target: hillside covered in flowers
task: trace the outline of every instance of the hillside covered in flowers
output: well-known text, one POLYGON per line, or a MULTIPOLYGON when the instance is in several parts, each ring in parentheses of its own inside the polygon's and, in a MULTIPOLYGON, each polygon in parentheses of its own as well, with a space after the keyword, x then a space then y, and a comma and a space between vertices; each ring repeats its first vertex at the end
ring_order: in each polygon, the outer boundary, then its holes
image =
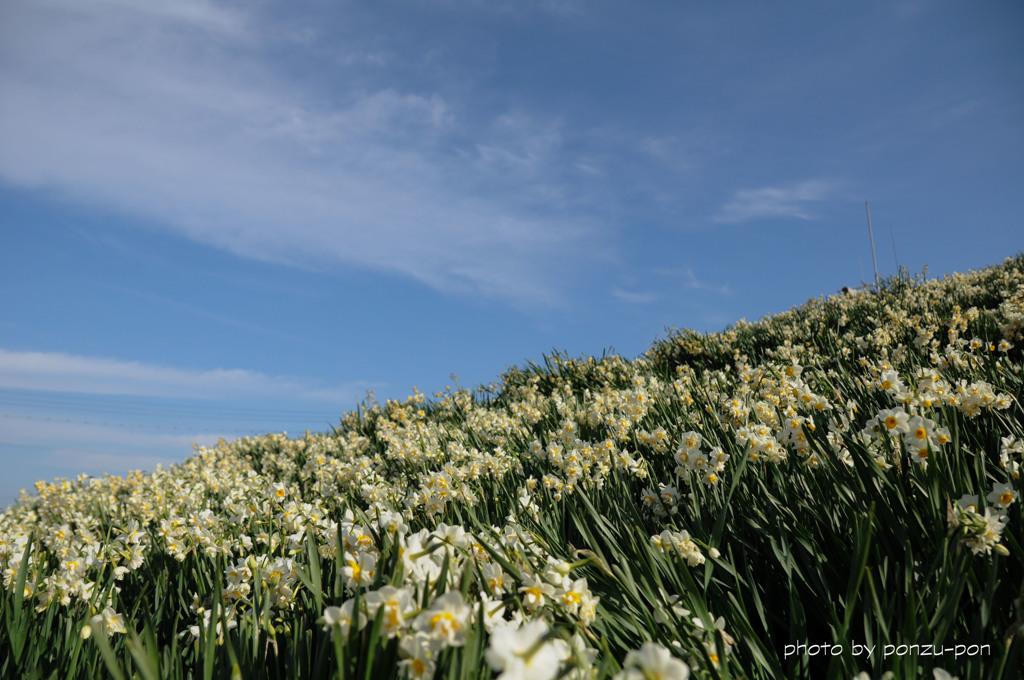
POLYGON ((554 356, 506 371, 494 385, 363 404, 329 432, 251 437, 196 450, 183 463, 151 472, 44 482, 0 516, 0 566, 3 570, 0 677, 165 678, 607 678, 876 678, 1013 677, 1024 664, 1024 517, 1020 471, 1024 449, 1024 255, 992 268, 930 280, 900 274, 874 291, 815 299, 785 313, 709 335, 673 330, 637 359, 554 356))

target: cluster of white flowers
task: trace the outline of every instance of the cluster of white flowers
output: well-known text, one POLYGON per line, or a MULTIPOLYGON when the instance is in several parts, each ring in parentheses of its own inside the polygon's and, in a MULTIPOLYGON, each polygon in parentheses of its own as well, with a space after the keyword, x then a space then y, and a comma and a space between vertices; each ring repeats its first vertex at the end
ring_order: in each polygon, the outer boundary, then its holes
POLYGON ((615 680, 687 680, 690 676, 690 669, 687 664, 675 657, 670 650, 654 642, 647 642, 640 649, 630 652, 625 659, 623 671, 615 676, 615 680))
MULTIPOLYGON (((704 564, 705 558, 699 547, 691 538, 687 531, 677 532, 665 530, 658 535, 651 536, 650 542, 664 552, 677 554, 691 567, 704 564)), ((711 557, 719 557, 719 551, 715 548, 710 548, 711 557)))
MULTIPOLYGON (((555 623, 583 631, 597 619, 600 598, 565 546, 544 546, 527 528, 554 505, 600 490, 613 479, 625 480, 649 514, 652 556, 675 555, 692 568, 721 553, 677 526, 700 532, 687 518, 700 494, 718 494, 738 461, 760 475, 782 466, 817 473, 831 465, 852 466, 863 455, 884 469, 912 459, 910 474, 924 474, 926 464, 951 444, 951 426, 965 417, 998 420, 1015 401, 1001 377, 1019 373, 1024 324, 1024 281, 1015 269, 938 279, 909 289, 900 304, 871 304, 869 331, 850 327, 855 308, 863 316, 863 300, 830 297, 760 325, 771 341, 757 362, 742 353, 736 339, 755 325, 744 322, 721 334, 679 333, 636 360, 550 357, 546 373, 515 369, 504 377, 499 400, 475 399, 469 390, 445 388, 430 404, 421 392, 346 414, 333 433, 248 437, 199 449, 182 464, 153 472, 39 483, 19 504, 0 515, 0 564, 5 589, 14 589, 23 577, 23 594, 40 612, 50 605, 89 607, 89 633, 125 631, 119 586, 150 561, 219 564, 221 602, 193 600, 189 621, 193 637, 216 624, 218 640, 247 617, 286 620, 299 600, 310 555, 337 562, 344 594, 324 605, 322 625, 344 639, 380 618, 383 637, 399 640, 402 668, 413 678, 431 677, 442 650, 465 644, 469 631, 479 624, 491 635, 486 661, 505 678, 538 677, 588 665, 593 640, 566 635, 555 623), (965 304, 944 316, 936 312, 938 302, 983 284, 1001 292, 998 308, 984 310, 965 304), (452 524, 462 511, 493 501, 497 487, 513 502, 493 522, 452 524), (819 334, 828 338, 830 351, 799 339, 819 334), (710 358, 698 369, 672 356, 710 358)), ((974 553, 1005 552, 1001 537, 1017 488, 1001 479, 981 503, 969 495, 951 507, 950 526, 974 553)), ((627 657, 621 677, 681 677, 704 661, 651 643, 627 657)), ((1018 480, 1024 445, 1019 428, 1001 435, 999 462, 1008 480, 1018 480)), ((664 595, 665 615, 689 621, 679 594, 664 595)), ((723 630, 700 634, 714 664, 723 630)))
MULTIPOLYGON (((486 631, 508 635, 530 617, 533 622, 549 616, 567 617, 585 625, 594 622, 599 600, 590 590, 587 579, 570 575, 575 566, 546 555, 530 534, 512 521, 503 528, 492 527, 489 536, 478 536, 459 526, 440 524, 432 531, 424 530, 410 534, 394 521, 394 516, 381 516, 379 528, 395 527, 392 534, 402 560, 403 583, 372 588, 375 579, 359 580, 360 573, 353 572, 348 586, 354 595, 339 606, 326 607, 322 620, 326 630, 336 629, 343 639, 380 617, 382 633, 389 638, 400 637, 403 663, 413 677, 430 677, 438 655, 444 648, 464 646, 468 632, 480 615, 486 631), (458 589, 468 571, 475 571, 480 588, 472 605, 458 589), (514 578, 491 554, 501 555, 506 564, 513 564, 519 576, 514 578), (522 608, 509 608, 506 604, 510 595, 517 595, 522 608), (429 597, 429 604, 420 607, 424 597, 429 597), (447 576, 445 582, 438 582, 444 572, 447 576)), ((516 662, 507 660, 510 677, 516 677, 516 662)), ((362 535, 357 524, 346 528, 350 535, 362 535)), ((496 655, 491 664, 498 664, 496 655)))
POLYGON ((698 432, 691 430, 680 435, 679 440, 680 444, 675 453, 674 458, 676 465, 675 474, 686 482, 696 479, 706 484, 712 485, 718 483, 729 457, 719 445, 714 447, 708 452, 701 451, 702 435, 698 432))
POLYGON ((975 495, 965 495, 958 500, 955 507, 949 508, 948 519, 951 533, 955 533, 974 554, 990 554, 993 550, 1002 555, 1009 555, 1009 551, 1001 542, 1002 533, 1008 521, 1008 508, 1018 499, 1019 494, 1010 483, 994 483, 990 492, 986 497, 987 504, 981 510, 979 497, 975 495))
POLYGON ((910 415, 902 406, 880 411, 866 423, 859 436, 880 467, 887 468, 894 462, 898 465, 900 451, 899 446, 901 442, 914 462, 922 466, 926 465, 932 453, 949 442, 950 434, 947 428, 939 426, 929 418, 919 415, 910 415))

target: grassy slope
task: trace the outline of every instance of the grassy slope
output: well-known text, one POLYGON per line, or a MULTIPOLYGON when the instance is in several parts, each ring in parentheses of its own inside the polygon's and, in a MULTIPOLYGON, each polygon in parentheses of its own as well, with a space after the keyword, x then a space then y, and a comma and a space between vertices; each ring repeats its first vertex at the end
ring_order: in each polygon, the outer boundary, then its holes
MULTIPOLYGON (((1024 257, 998 267, 935 281, 896 276, 875 294, 814 300, 784 314, 709 335, 673 331, 640 359, 546 357, 542 364, 510 369, 497 386, 475 393, 459 390, 363 407, 343 418, 334 432, 290 439, 276 434, 224 443, 168 470, 119 478, 51 482, 0 517, 0 558, 4 563, 0 673, 93 677, 104 668, 170 677, 238 670, 247 676, 391 676, 411 654, 371 625, 347 641, 320 628, 325 607, 360 600, 385 584, 410 584, 423 608, 448 591, 460 591, 470 603, 485 586, 482 562, 499 563, 513 584, 499 597, 508 611, 544 618, 565 640, 575 634, 598 653, 591 672, 609 678, 648 639, 674 649, 698 677, 876 677, 928 677, 937 666, 963 678, 1011 677, 1021 663, 1024 570, 1024 516, 1014 440, 1024 439, 1021 371, 1024 313, 1024 257), (187 630, 230 588, 229 570, 243 554, 294 560, 294 588, 280 604, 259 591, 273 582, 251 577, 251 590, 223 613, 235 625, 221 646, 202 626, 197 642, 187 630), (549 558, 563 562, 599 599, 594 620, 554 601, 531 612, 520 586, 550 568, 549 558), (459 525, 474 536, 467 549, 445 549, 444 575, 420 576, 403 558, 417 530, 459 525), (896 434, 863 435, 878 414, 895 408, 922 419, 935 441, 925 464, 896 434), (365 527, 376 563, 372 584, 352 588, 350 557, 336 547, 351 527, 365 527), (109 600, 129 632, 81 640, 80 630, 109 600), (402 514, 409 531, 386 532, 376 520, 384 507, 402 514), (665 530, 664 546, 688 531, 688 556, 651 541, 665 530), (950 652, 933 657, 897 647, 931 644, 950 652), (1010 503, 986 499, 997 484, 1009 484, 1010 503), (830 645, 825 653, 786 654, 800 645, 830 645), (958 499, 977 495, 978 514, 959 510, 958 499), (512 531, 528 538, 526 550, 501 537, 512 531), (686 449, 688 433, 700 435, 699 447, 686 449)), ((490 637, 478 615, 463 646, 436 651, 437 677, 491 677, 483 656, 490 637)))

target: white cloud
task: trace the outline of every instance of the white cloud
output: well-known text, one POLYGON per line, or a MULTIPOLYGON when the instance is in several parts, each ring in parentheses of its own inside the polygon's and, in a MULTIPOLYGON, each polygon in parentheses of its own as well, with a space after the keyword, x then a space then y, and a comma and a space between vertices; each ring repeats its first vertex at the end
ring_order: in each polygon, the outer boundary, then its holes
POLYGON ((690 267, 678 271, 678 275, 682 278, 686 287, 692 290, 699 290, 717 293, 721 295, 729 295, 731 291, 728 284, 716 285, 707 283, 698 279, 690 267))
POLYGON ((656 160, 666 167, 678 171, 693 171, 698 167, 697 158, 705 155, 719 142, 705 134, 704 136, 672 135, 657 137, 644 137, 638 141, 638 148, 640 152, 656 160))
POLYGON ((179 398, 225 399, 258 398, 294 399, 337 404, 352 404, 374 385, 366 382, 353 382, 335 386, 314 384, 305 380, 284 376, 271 376, 255 371, 239 369, 192 370, 107 358, 86 357, 61 353, 25 352, 0 349, 0 388, 39 390, 109 395, 113 394, 179 398))
POLYGON ((678 284, 689 290, 695 290, 715 293, 725 296, 730 294, 731 290, 728 284, 715 285, 698 278, 691 267, 683 266, 684 267, 662 268, 651 269, 651 273, 672 280, 672 283, 661 284, 663 288, 674 290, 678 284))
POLYGON ((159 20, 168 21, 214 34, 221 34, 237 37, 247 32, 247 22, 245 16, 237 11, 219 6, 206 0, 176 0, 172 3, 155 3, 144 0, 91 0, 88 6, 74 0, 42 0, 39 4, 63 11, 88 16, 98 12, 130 13, 159 20))
POLYGON ((496 164, 501 172, 510 169, 516 170, 535 171, 544 165, 551 162, 551 157, 559 152, 562 142, 558 123, 554 121, 540 122, 525 114, 502 114, 492 122, 488 141, 479 143, 475 146, 484 164, 496 164))
POLYGON ((470 9, 508 16, 521 16, 538 12, 559 17, 575 17, 583 14, 587 7, 586 3, 582 0, 430 0, 435 5, 459 11, 470 9))
MULTIPOLYGON (((657 268, 649 269, 646 273, 661 278, 656 283, 653 290, 637 291, 616 287, 611 288, 613 297, 627 303, 634 304, 647 304, 659 301, 665 297, 666 291, 671 297, 682 289, 713 293, 723 296, 729 295, 731 291, 727 284, 715 285, 698 279, 691 267, 674 267, 672 268, 657 268)), ((627 280, 627 284, 635 282, 627 280)))
POLYGON ((141 218, 191 239, 245 257, 325 269, 352 266, 407 276, 442 291, 498 297, 523 306, 559 305, 570 269, 557 255, 570 250, 581 256, 599 248, 591 224, 532 209, 558 192, 544 194, 547 154, 558 142, 557 128, 499 116, 495 129, 469 121, 441 93, 370 84, 349 75, 352 69, 326 70, 320 79, 292 79, 276 62, 264 39, 275 31, 252 16, 197 0, 158 10, 149 3, 114 0, 92 3, 44 2, 6 5, 0 52, 0 180, 18 186, 54 190, 66 197, 141 218), (477 148, 488 169, 466 162, 465 150, 477 148), (534 172, 528 192, 514 190, 524 171, 534 172), (504 177, 510 165, 520 170, 504 177))
POLYGON ((740 223, 775 218, 811 219, 813 216, 809 209, 811 205, 825 200, 833 196, 836 188, 832 182, 812 180, 784 186, 775 186, 741 190, 737 191, 731 200, 722 205, 714 219, 721 223, 740 223))

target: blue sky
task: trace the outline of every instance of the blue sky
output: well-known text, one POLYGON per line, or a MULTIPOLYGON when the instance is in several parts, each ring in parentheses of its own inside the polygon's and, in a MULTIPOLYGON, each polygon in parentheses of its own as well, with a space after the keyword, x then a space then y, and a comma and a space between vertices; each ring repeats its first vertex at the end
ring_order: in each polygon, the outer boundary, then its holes
POLYGON ((371 389, 381 399, 441 390, 457 376, 464 387, 493 382, 502 371, 556 349, 572 354, 641 354, 668 325, 712 332, 873 278, 864 203, 870 201, 881 275, 928 266, 932 276, 994 264, 1023 248, 1024 8, 1019 2, 714 3, 438 0, 355 2, 37 0, 0 3, 0 231, 0 506, 37 479, 149 468, 189 456, 191 444, 269 431, 324 430, 371 389))

